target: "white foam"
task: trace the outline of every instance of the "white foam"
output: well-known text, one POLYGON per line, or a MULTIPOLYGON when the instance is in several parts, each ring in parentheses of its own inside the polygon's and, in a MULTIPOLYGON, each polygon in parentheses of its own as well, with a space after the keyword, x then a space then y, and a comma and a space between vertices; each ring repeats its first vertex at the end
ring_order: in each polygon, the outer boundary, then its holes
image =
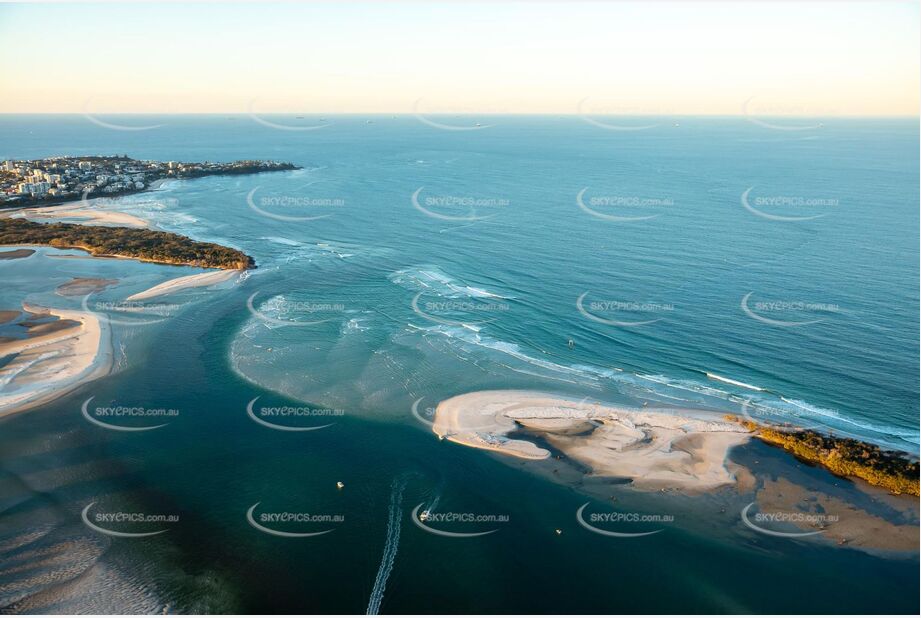
POLYGON ((402 496, 406 482, 404 478, 394 480, 390 499, 388 523, 383 555, 375 580, 369 600, 367 615, 378 615, 387 583, 394 566, 400 538, 402 514, 402 496))
POLYGON ((763 388, 725 377, 709 372, 705 372, 707 377, 714 380, 755 391, 765 391, 763 388))
POLYGON ((394 283, 412 290, 428 291, 441 296, 451 298, 485 298, 508 299, 512 297, 501 295, 482 288, 467 285, 444 273, 439 267, 431 265, 424 265, 402 269, 391 274, 388 278, 394 283))

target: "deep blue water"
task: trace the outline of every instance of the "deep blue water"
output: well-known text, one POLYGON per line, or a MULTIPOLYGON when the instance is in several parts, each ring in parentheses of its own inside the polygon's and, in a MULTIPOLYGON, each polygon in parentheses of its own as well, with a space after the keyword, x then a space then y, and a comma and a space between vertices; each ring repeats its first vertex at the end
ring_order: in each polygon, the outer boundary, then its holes
MULTIPOLYGON (((118 209, 149 217, 160 228, 240 248, 255 257, 258 269, 230 291, 188 294, 186 310, 140 334, 114 327, 126 347, 123 372, 102 381, 91 391, 112 400, 168 401, 189 412, 180 427, 133 441, 123 435, 83 438, 88 429, 71 411, 88 393, 6 421, 7 443, 31 453, 18 475, 43 467, 24 444, 53 438, 64 413, 81 462, 113 461, 126 470, 115 482, 95 479, 67 489, 67 504, 128 490, 178 505, 190 522, 179 536, 180 558, 154 547, 155 562, 177 561, 189 572, 163 586, 194 607, 209 585, 226 586, 213 596, 242 611, 364 611, 385 542, 392 479, 407 472, 405 507, 434 496, 504 512, 520 523, 500 544, 472 543, 452 554, 404 522, 403 541, 383 604, 384 611, 564 611, 830 611, 829 596, 843 611, 912 610, 903 593, 917 567, 832 548, 705 534, 699 524, 635 550, 598 545, 596 539, 545 536, 581 503, 569 490, 465 449, 445 450, 410 412, 415 400, 423 411, 445 397, 484 388, 530 388, 609 401, 718 409, 824 428, 917 453, 919 390, 918 121, 914 120, 828 120, 814 130, 775 131, 739 118, 684 118, 639 131, 610 131, 576 117, 485 117, 477 130, 443 131, 410 117, 272 117, 274 122, 326 128, 306 131, 278 130, 241 116, 108 118, 129 125, 163 125, 147 131, 108 130, 81 117, 0 117, 0 159, 123 153, 136 158, 189 161, 263 158, 295 162, 303 171, 182 181, 119 201, 118 209), (239 512, 269 493, 334 508, 325 490, 338 478, 347 478, 346 522, 359 520, 350 539, 281 547, 252 537, 239 512), (346 411, 337 426, 300 440, 254 426, 243 414, 248 399, 309 403, 346 411), (564 581, 615 595, 617 600, 555 591, 543 570, 570 567, 564 581), (806 600, 767 593, 804 583, 813 591, 806 600), (838 582, 853 576, 866 582, 864 592, 842 590, 838 582), (278 591, 242 573, 264 568, 278 591), (320 584, 303 597, 301 571, 320 584), (527 567, 514 557, 522 552, 541 557, 527 567), (750 577, 770 570, 764 589, 750 577), (807 574, 792 572, 803 561, 815 567, 807 574)), ((142 290, 160 267, 140 265, 129 283, 142 290)))
MULTIPOLYGON (((138 213, 155 216, 161 227, 236 246, 254 255, 261 268, 258 303, 276 295, 344 307, 355 327, 339 333, 340 319, 317 329, 283 330, 286 340, 322 336, 327 349, 290 351, 297 364, 321 361, 336 347, 348 347, 346 366, 325 367, 324 391, 355 404, 352 384, 334 384, 349 375, 355 378, 374 364, 373 352, 428 341, 445 355, 453 348, 471 351, 448 390, 463 391, 470 363, 483 362, 497 379, 519 380, 513 369, 534 372, 547 387, 577 388, 681 404, 738 407, 751 399, 753 414, 795 419, 918 451, 918 145, 916 120, 835 120, 809 131, 774 131, 741 119, 690 118, 641 131, 610 131, 574 118, 494 118, 480 131, 441 131, 410 118, 327 118, 324 130, 278 131, 242 117, 119 118, 125 125, 163 125, 141 133, 109 130, 78 117, 4 118, 0 120, 2 158, 124 152, 134 157, 168 160, 267 158, 296 162, 306 172, 189 181, 159 194, 167 206, 136 195, 138 213), (742 195, 753 186, 746 201, 775 197, 823 201, 821 205, 762 205, 766 215, 801 217, 803 221, 780 221, 758 216, 742 206, 742 195), (424 319, 412 312, 411 300, 425 289, 418 303, 441 310, 447 321, 476 325, 488 319, 480 331, 424 319), (246 197, 255 188, 254 201, 270 213, 293 217, 328 216, 310 221, 278 221, 248 209, 246 197), (613 325, 585 318, 575 304, 582 293, 584 310, 616 323, 655 322, 638 326, 613 325), (473 213, 467 205, 439 205, 435 197, 483 200, 473 213), (338 200, 328 207, 270 201, 292 199, 338 200), (766 390, 757 391, 706 378, 708 372, 766 390), (751 312, 783 325, 749 316, 740 305, 747 294, 751 312), (417 199, 435 218, 413 207, 411 196, 422 187, 417 199), (602 217, 580 210, 575 198, 585 188, 582 202, 602 217), (611 215, 652 219, 622 222, 602 218, 611 215), (432 305, 449 298, 456 306, 432 305)), ((235 345, 238 369, 256 378, 262 364, 256 347, 235 345)), ((448 393, 425 378, 408 393, 437 397, 448 393)), ((274 372, 257 380, 279 388, 285 376, 274 372)), ((275 118, 280 123, 318 125, 317 119, 275 118)), ((252 327, 255 339, 272 339, 272 330, 252 327)))

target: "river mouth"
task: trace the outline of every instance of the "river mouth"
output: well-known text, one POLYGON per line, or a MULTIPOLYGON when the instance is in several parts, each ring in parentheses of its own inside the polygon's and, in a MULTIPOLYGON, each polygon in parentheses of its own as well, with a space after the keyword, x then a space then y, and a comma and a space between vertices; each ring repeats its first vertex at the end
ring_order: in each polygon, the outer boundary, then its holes
MULTIPOLYGON (((9 611, 271 613, 364 613, 374 597, 383 613, 447 612, 504 613, 912 612, 918 554, 897 549, 904 529, 919 524, 910 502, 801 464, 785 452, 754 441, 730 450, 727 464, 737 484, 697 495, 638 490, 628 478, 599 475, 542 432, 519 427, 507 435, 550 451, 547 460, 525 461, 438 440, 430 425, 439 403, 466 393, 495 390, 551 392, 577 404, 717 410, 769 420, 776 416, 916 453, 916 351, 891 342, 915 337, 917 301, 879 303, 905 293, 888 287, 913 276, 911 260, 877 260, 828 240, 821 227, 752 227, 739 201, 755 161, 741 145, 759 137, 727 120, 683 120, 699 133, 597 143, 581 119, 510 118, 487 149, 409 119, 335 119, 339 136, 317 131, 311 147, 227 127, 229 119, 181 118, 137 149, 137 155, 171 159, 244 158, 266 151, 304 167, 289 173, 179 181, 158 191, 113 200, 112 205, 170 232, 238 248, 260 264, 244 277, 134 301, 126 299, 198 270, 90 257, 76 251, 35 247, 31 255, 0 261, 0 307, 21 314, 22 302, 93 312, 110 320, 113 370, 40 406, 0 418, 0 548, 5 548, 0 605, 9 611), (582 183, 604 183, 612 166, 633 172, 617 177, 637 194, 670 194, 685 207, 629 228, 594 218, 574 202, 582 183), (828 296, 848 309, 810 327, 774 327, 747 316, 739 304, 755 285, 748 307, 786 296, 828 296), (492 219, 460 222, 433 218, 414 208, 411 195, 422 185, 419 205, 435 209, 444 195, 508 196, 507 208, 478 202, 492 219), (425 531, 409 519, 419 503, 441 514, 508 517, 508 521, 463 522, 443 529, 489 535, 453 539, 425 531), (285 196, 344 200, 307 205, 331 216, 300 223, 264 217, 245 201, 257 187, 254 202, 288 215, 285 196), (856 512, 882 532, 870 539, 853 520, 825 524, 820 517, 856 512), (116 512, 178 517, 178 521, 110 522, 116 512), (576 515, 585 503, 584 520, 605 532, 651 535, 615 538, 582 527, 576 515), (640 326, 616 326, 586 318, 577 307, 609 321, 660 321, 640 326), (81 515, 95 526, 148 537, 112 537, 88 527, 81 515), (633 516, 674 516, 674 522, 613 521, 633 516), (397 136, 367 146, 369 127, 397 136), (278 536, 252 526, 246 515, 255 504, 252 518, 266 529, 310 536, 278 536), (765 555, 772 557, 767 575, 751 579, 765 555), (578 156, 589 144, 600 149, 595 163, 578 156), (394 479, 407 478, 401 499, 394 502, 394 479), (809 590, 801 595, 764 595, 764 590, 809 590), (754 266, 768 254, 784 267, 754 266), (29 572, 51 583, 32 590, 29 572), (809 522, 777 522, 801 513, 809 522), (571 594, 575 590, 610 590, 608 594, 571 594), (82 295, 60 295, 73 282, 82 295), (662 147, 679 159, 662 163, 662 147), (772 536, 819 531, 811 537, 772 536), (877 274, 854 282, 854 272, 877 274)), ((765 144, 757 160, 785 161, 765 174, 853 195, 854 205, 820 221, 836 239, 864 228, 867 243, 910 256, 917 248, 865 222, 881 207, 912 230, 911 192, 902 181, 882 181, 873 164, 909 178, 905 157, 872 149, 866 123, 838 126, 835 139, 807 143, 843 168, 818 181, 808 174, 813 156, 782 143, 765 144), (861 152, 840 149, 843 143, 865 144, 861 152)), ((55 141, 28 135, 0 117, 16 148, 54 151, 55 141)), ((60 119, 87 150, 110 148, 76 119, 60 119)), ((599 430, 586 428, 563 437, 579 441, 599 430)), ((0 324, 2 338, 18 317, 0 324)))

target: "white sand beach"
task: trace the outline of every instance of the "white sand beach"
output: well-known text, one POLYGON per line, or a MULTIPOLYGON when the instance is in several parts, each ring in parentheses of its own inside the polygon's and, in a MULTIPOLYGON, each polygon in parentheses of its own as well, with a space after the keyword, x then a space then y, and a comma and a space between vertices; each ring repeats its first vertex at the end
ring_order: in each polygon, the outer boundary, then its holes
POLYGON ((241 274, 243 270, 218 270, 175 278, 159 284, 141 292, 129 296, 126 300, 131 301, 143 300, 172 293, 189 288, 210 286, 227 281, 241 274))
POLYGON ((24 218, 34 221, 41 221, 45 220, 58 221, 65 219, 80 219, 82 224, 91 225, 95 224, 119 226, 137 228, 147 228, 151 227, 149 222, 139 217, 121 212, 94 208, 91 203, 71 202, 57 206, 38 207, 18 209, 7 215, 12 218, 24 218))
POLYGON ((509 439, 508 433, 522 428, 536 434, 567 456, 592 469, 594 475, 631 479, 634 487, 645 490, 678 489, 690 492, 706 491, 735 483, 735 477, 726 466, 726 457, 731 447, 748 442, 750 433, 737 424, 722 420, 718 415, 697 410, 615 408, 583 401, 568 400, 555 395, 524 391, 483 391, 458 396, 441 402, 436 409, 433 431, 441 437, 457 443, 528 459, 547 459, 552 453, 527 439, 509 439))
POLYGON ((48 402, 72 390, 81 384, 110 373, 112 365, 112 349, 108 327, 90 312, 45 308, 23 305, 24 310, 34 314, 52 315, 69 322, 64 327, 48 329, 25 338, 0 342, 0 356, 12 355, 13 359, 0 369, 0 417, 5 415, 48 402))

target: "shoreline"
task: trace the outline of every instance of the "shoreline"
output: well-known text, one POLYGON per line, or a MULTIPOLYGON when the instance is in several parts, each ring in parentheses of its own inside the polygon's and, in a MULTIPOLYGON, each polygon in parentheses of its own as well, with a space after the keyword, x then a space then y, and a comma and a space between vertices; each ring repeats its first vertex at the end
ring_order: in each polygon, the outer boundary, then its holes
MULTIPOLYGON (((253 165, 235 167, 234 162, 223 165, 229 166, 224 169, 216 170, 196 170, 191 173, 187 172, 183 175, 165 176, 152 180, 142 188, 134 188, 118 190, 110 192, 94 191, 85 194, 82 200, 102 198, 114 198, 140 194, 145 192, 158 190, 166 182, 174 180, 188 180, 213 176, 231 176, 255 174, 272 172, 300 170, 304 168, 292 163, 277 163, 271 162, 271 167, 261 167, 253 165)), ((8 199, 0 200, 0 212, 7 209, 40 208, 59 206, 74 202, 73 197, 80 196, 70 194, 66 196, 39 199, 27 198, 10 200, 8 199)), ((69 157, 75 160, 82 160, 101 161, 112 160, 141 162, 130 158, 108 157, 96 155, 81 157, 69 157)), ((17 161, 44 161, 48 158, 31 160, 14 160, 17 161)))
POLYGON ((814 430, 765 424, 740 419, 731 415, 726 415, 727 420, 733 421, 750 430, 756 438, 768 445, 781 449, 807 464, 820 466, 837 476, 851 480, 859 479, 873 486, 879 487, 895 495, 906 494, 919 497, 919 460, 908 453, 884 449, 877 445, 852 438, 842 438, 824 434, 814 430))
POLYGON ((478 391, 446 399, 438 404, 432 429, 440 438, 474 448, 530 460, 547 460, 552 454, 520 434, 528 432, 581 465, 592 470, 593 475, 630 479, 634 487, 662 488, 662 484, 692 491, 735 484, 736 479, 726 466, 729 450, 753 439, 786 452, 798 460, 855 483, 861 481, 894 494, 918 495, 918 460, 911 453, 887 450, 857 439, 828 437, 816 431, 783 428, 743 421, 731 413, 687 408, 635 408, 601 405, 534 391, 478 391))
POLYGON ((66 223, 38 223, 21 218, 0 218, 0 246, 49 246, 61 249, 81 249, 97 257, 122 257, 163 264, 179 265, 230 270, 256 268, 255 262, 252 257, 239 250, 214 243, 198 241, 176 233, 147 229, 85 225, 66 223))
POLYGON ((150 221, 127 213, 115 210, 104 210, 94 209, 91 204, 85 202, 77 201, 75 202, 67 202, 59 205, 40 207, 22 207, 11 209, 7 212, 0 212, 0 218, 9 219, 24 219, 35 222, 46 220, 53 222, 61 222, 65 219, 84 219, 78 224, 91 226, 96 225, 104 225, 140 229, 155 229, 150 221))
MULTIPOLYGON (((723 518, 745 538, 757 538, 758 534, 809 538, 811 542, 881 555, 917 553, 918 523, 917 500, 848 476, 849 483, 839 483, 840 475, 820 464, 804 461, 784 449, 774 449, 748 428, 714 411, 675 408, 641 409, 595 404, 535 391, 496 390, 471 392, 439 402, 432 431, 443 440, 504 455, 505 463, 519 469, 527 465, 531 473, 584 494, 602 503, 610 501, 622 509, 635 500, 655 500, 664 511, 694 517, 703 512, 709 517, 723 518), (532 438, 553 449, 553 453, 535 443, 532 438)), ((687 529, 707 534, 706 524, 686 524, 687 529)))
POLYGON ((245 272, 242 268, 235 270, 217 270, 170 279, 145 290, 128 296, 125 301, 138 301, 174 293, 183 290, 198 287, 209 287, 230 280, 233 276, 238 276, 245 272))
POLYGON ((47 403, 72 391, 77 387, 111 373, 113 366, 113 351, 110 327, 91 312, 40 307, 23 303, 23 310, 30 313, 52 315, 61 320, 71 320, 80 324, 51 333, 0 344, 0 356, 13 355, 12 359, 0 371, 4 394, 0 397, 0 418, 47 403), (45 377, 50 373, 55 379, 45 377))
POLYGON ((593 475, 629 479, 637 489, 648 490, 676 489, 696 493, 734 484, 736 479, 726 466, 729 449, 750 441, 752 436, 749 431, 714 414, 712 418, 702 418, 702 411, 671 408, 656 409, 616 407, 569 400, 556 395, 537 392, 508 390, 474 392, 444 400, 438 404, 432 429, 440 438, 468 446, 525 459, 542 460, 550 458, 551 452, 525 439, 512 439, 507 436, 520 427, 535 433, 568 457, 591 469, 593 475))

